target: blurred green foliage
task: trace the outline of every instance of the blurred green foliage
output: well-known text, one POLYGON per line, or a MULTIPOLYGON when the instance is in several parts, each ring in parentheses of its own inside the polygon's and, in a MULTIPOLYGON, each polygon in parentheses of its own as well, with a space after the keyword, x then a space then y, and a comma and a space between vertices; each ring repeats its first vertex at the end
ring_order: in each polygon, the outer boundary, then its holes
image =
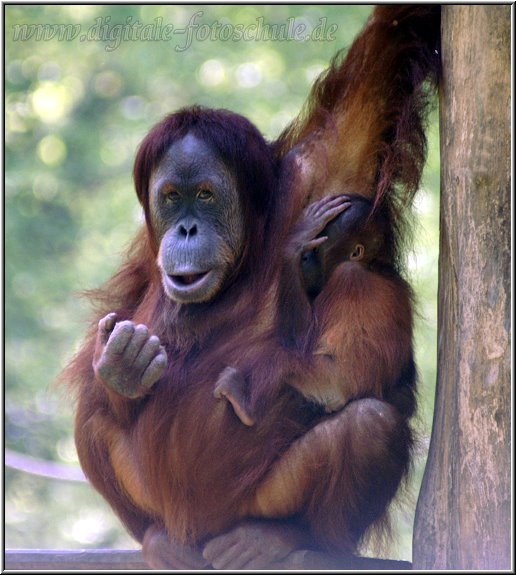
MULTIPOLYGON (((141 221, 141 212, 132 188, 131 169, 136 146, 150 127, 168 112, 193 103, 229 108, 250 118, 269 137, 274 137, 297 114, 315 77, 338 49, 349 45, 369 15, 371 6, 300 5, 239 6, 81 5, 5 5, 5 167, 5 445, 17 451, 48 460, 78 464, 73 442, 72 401, 55 383, 56 377, 78 346, 88 317, 88 303, 77 296, 80 291, 98 286, 117 268, 121 253, 141 221), (227 25, 304 24, 309 31, 319 26, 335 37, 305 41, 206 39, 192 37, 190 46, 183 50, 188 34, 174 34, 168 41, 145 39, 135 39, 135 24, 184 28, 193 18, 200 26, 227 25)), ((41 548, 126 547, 135 546, 105 503, 88 485, 51 480, 7 468, 5 480, 6 548, 41 548)), ((428 436, 431 423, 436 357, 436 294, 438 227, 439 152, 437 122, 434 116, 430 126, 430 153, 423 188, 418 197, 416 243, 409 257, 409 267, 419 300, 416 340, 421 379, 421 431, 428 436)), ((400 545, 388 555, 410 559, 414 507, 426 453, 424 449, 415 469, 412 502, 396 515, 395 525, 400 545)))

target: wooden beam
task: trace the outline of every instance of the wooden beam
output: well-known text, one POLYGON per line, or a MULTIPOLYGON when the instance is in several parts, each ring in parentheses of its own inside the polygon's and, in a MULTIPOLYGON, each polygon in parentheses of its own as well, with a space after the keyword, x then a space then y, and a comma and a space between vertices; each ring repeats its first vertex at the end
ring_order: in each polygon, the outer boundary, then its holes
POLYGON ((413 554, 414 568, 422 570, 511 570, 511 549, 511 303, 511 5, 446 4, 442 12, 442 44, 443 74, 441 86, 441 199, 438 316, 438 372, 433 427, 428 459, 416 511, 413 554))
MULTIPOLYGON (((23 571, 38 570, 66 570, 149 570, 140 550, 112 550, 108 549, 88 550, 37 550, 18 549, 6 551, 4 569, 8 571, 19 570, 23 571)), ((332 569, 343 570, 347 569, 358 570, 411 570, 411 563, 406 561, 360 557, 337 558, 329 563, 327 555, 311 551, 302 551, 291 554, 290 559, 280 568, 285 569, 305 570, 332 569)))
POLYGON ((15 550, 6 550, 4 570, 53 570, 146 570, 150 569, 144 560, 140 550, 111 550, 107 549, 89 550, 34 550, 19 549, 15 550))

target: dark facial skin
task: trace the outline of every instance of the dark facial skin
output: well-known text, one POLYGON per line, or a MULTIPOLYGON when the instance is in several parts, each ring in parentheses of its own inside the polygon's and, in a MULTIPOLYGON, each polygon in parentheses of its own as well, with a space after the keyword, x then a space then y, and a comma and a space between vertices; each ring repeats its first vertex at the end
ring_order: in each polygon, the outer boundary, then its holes
POLYGON ((375 255, 375 244, 376 234, 367 233, 364 229, 371 207, 370 201, 357 196, 350 196, 351 202, 350 207, 329 222, 318 236, 328 238, 324 243, 312 250, 303 253, 301 260, 301 267, 303 280, 306 291, 310 298, 314 298, 319 294, 335 267, 345 261, 370 261, 375 255))
POLYGON ((226 165, 207 144, 191 134, 187 134, 184 138, 174 143, 163 158, 152 175, 149 188, 150 198, 151 222, 160 245, 157 263, 162 274, 162 283, 167 296, 180 303, 186 304, 210 301, 219 293, 230 271, 235 265, 242 252, 244 226, 240 201, 235 179, 226 165))

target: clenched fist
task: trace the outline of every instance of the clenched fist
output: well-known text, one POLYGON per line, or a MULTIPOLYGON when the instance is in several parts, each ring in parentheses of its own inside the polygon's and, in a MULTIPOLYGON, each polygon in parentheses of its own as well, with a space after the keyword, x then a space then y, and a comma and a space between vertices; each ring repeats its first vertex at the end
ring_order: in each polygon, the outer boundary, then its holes
POLYGON ((97 379, 119 394, 129 398, 139 397, 147 393, 163 374, 167 366, 167 355, 158 337, 150 334, 147 326, 127 320, 116 323, 116 313, 110 313, 99 321, 93 367, 97 379))

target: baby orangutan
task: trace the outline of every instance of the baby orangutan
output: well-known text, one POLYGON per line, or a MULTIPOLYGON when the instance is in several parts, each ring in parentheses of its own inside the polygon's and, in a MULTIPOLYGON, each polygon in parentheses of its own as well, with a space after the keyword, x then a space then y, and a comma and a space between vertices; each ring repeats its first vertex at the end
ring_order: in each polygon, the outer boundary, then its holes
MULTIPOLYGON (((343 315, 338 323, 334 322, 334 304, 329 317, 326 297, 338 290, 339 298, 332 296, 332 302, 340 301, 352 316, 355 305, 367 290, 367 297, 375 298, 384 315, 374 314, 377 329, 389 331, 397 309, 382 305, 380 300, 385 297, 391 282, 388 262, 379 260, 379 252, 385 258, 385 216, 378 212, 372 213, 371 201, 360 196, 341 195, 336 197, 326 197, 309 205, 288 239, 280 268, 274 333, 270 335, 273 345, 263 345, 263 354, 270 354, 262 365, 269 365, 269 370, 248 382, 249 365, 242 368, 230 366, 223 370, 215 386, 214 395, 218 398, 225 397, 231 404, 236 414, 245 425, 252 426, 256 421, 256 415, 286 382, 308 399, 322 406, 329 413, 340 409, 353 398, 353 379, 357 376, 372 383, 372 395, 382 397, 384 389, 395 382, 396 377, 387 366, 391 363, 391 357, 375 358, 375 342, 368 339, 375 336, 369 333, 367 318, 347 321, 343 315), (313 365, 317 360, 329 363, 325 381, 312 377, 313 365), (364 347, 373 347, 373 357, 360 357, 361 373, 352 373, 357 371, 351 359, 364 347), (281 351, 273 354, 268 350, 277 348, 278 339, 281 351), (373 273, 378 281, 370 281, 373 273)), ((399 354, 400 360, 404 356, 405 338, 401 338, 399 354)), ((386 355, 390 355, 390 347, 384 347, 386 355)), ((376 307, 374 299, 370 308, 376 307)))

